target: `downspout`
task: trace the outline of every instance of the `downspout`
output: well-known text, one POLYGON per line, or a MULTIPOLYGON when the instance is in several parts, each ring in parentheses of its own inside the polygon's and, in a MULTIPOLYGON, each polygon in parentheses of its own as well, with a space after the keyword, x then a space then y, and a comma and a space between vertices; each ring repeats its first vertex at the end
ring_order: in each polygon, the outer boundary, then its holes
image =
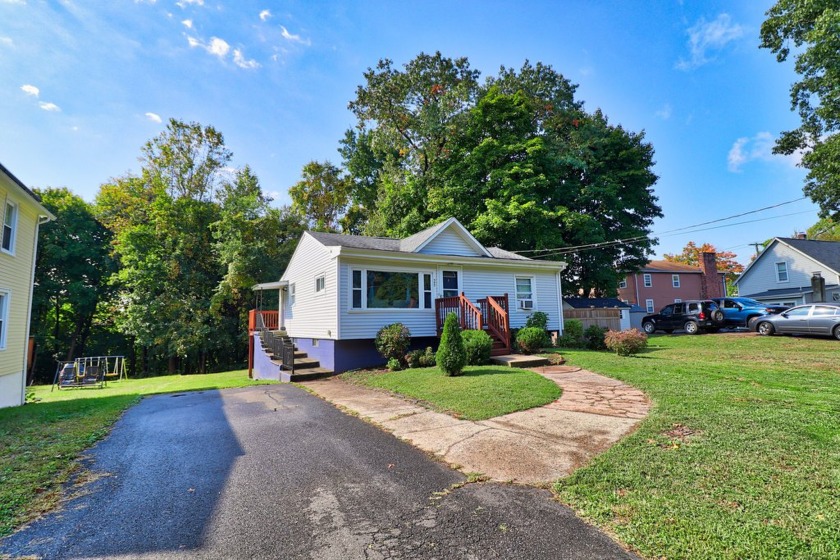
POLYGON ((22 367, 23 381, 21 391, 21 403, 25 405, 27 370, 30 332, 35 273, 39 231, 41 225, 51 221, 49 216, 38 216, 34 233, 31 268, 31 276, 29 285, 27 305, 26 322, 26 326, 22 367))
POLYGON ((638 273, 634 273, 633 277, 634 281, 634 286, 636 297, 636 299, 635 304, 640 307, 640 302, 638 286, 638 273))
POLYGON ((559 335, 562 335, 564 330, 563 302, 562 297, 561 274, 561 270, 556 273, 557 282, 558 298, 558 305, 559 331, 559 335))

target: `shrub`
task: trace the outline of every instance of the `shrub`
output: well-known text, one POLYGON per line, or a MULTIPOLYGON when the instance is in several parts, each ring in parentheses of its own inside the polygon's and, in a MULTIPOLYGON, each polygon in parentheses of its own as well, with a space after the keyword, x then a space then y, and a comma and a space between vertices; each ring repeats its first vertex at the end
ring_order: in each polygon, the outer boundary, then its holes
POLYGON ((423 351, 418 349, 410 352, 405 356, 405 362, 409 368, 417 368, 422 366, 423 351))
POLYGON ((384 358, 388 360, 392 359, 403 360, 410 344, 410 333, 408 328, 401 323, 394 323, 381 328, 378 332, 375 339, 375 345, 377 350, 384 358))
POLYGON ((444 325, 440 344, 436 354, 436 363, 447 376, 459 376, 466 364, 466 353, 457 316, 453 311, 447 315, 444 325))
POLYGON ((466 363, 469 365, 484 365, 489 363, 491 354, 492 344, 492 340, 488 333, 482 330, 465 330, 462 334, 466 355, 466 363))
POLYGON ((648 339, 644 333, 634 328, 622 331, 608 331, 605 336, 605 344, 607 348, 614 351, 621 356, 628 356, 637 353, 646 347, 648 339))
POLYGON ((399 359, 395 358, 390 358, 387 363, 387 366, 388 370, 393 371, 399 371, 402 369, 402 365, 399 359))
POLYGON ((534 327, 539 328, 543 330, 547 329, 548 320, 548 316, 545 312, 537 311, 527 317, 525 327, 534 327))
POLYGON ((586 341, 586 347, 593 350, 602 350, 606 348, 604 340, 607 329, 597 325, 592 325, 584 331, 583 339, 586 341))
POLYGON ((565 321, 562 335, 557 338, 557 347, 572 348, 580 348, 585 345, 583 324, 580 320, 574 319, 569 319, 565 321))
POLYGON ((535 327, 526 327, 519 330, 516 335, 516 342, 519 348, 523 353, 532 354, 549 345, 550 341, 545 330, 535 327))
POLYGON ((427 347, 424 353, 420 356, 419 361, 420 367, 432 367, 436 365, 436 356, 435 352, 432 347, 427 347))

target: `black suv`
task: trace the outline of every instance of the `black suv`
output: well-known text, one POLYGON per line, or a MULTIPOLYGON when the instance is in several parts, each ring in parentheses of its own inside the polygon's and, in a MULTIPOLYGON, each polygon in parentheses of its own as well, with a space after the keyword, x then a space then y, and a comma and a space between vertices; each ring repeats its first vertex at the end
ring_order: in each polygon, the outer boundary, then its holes
POLYGON ((723 313, 714 301, 708 300, 690 300, 664 306, 658 314, 645 316, 642 320, 642 329, 650 335, 659 330, 670 334, 676 330, 682 329, 688 334, 698 334, 705 331, 710 332, 716 332, 724 323, 723 313))

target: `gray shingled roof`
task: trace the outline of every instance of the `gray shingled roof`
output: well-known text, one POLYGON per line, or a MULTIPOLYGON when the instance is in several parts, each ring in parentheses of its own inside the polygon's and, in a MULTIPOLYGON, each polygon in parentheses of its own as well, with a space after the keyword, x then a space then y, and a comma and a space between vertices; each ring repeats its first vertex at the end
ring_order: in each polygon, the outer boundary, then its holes
POLYGON ((780 240, 825 266, 835 271, 840 272, 840 242, 834 241, 825 241, 791 238, 778 238, 780 240))
MULTIPOLYGON (((373 237, 308 231, 307 233, 325 246, 334 246, 352 248, 410 253, 440 229, 441 224, 439 224, 403 240, 381 237, 373 237)), ((495 247, 486 248, 493 258, 509 260, 532 260, 526 257, 495 247)), ((479 259, 488 257, 475 257, 479 259)))

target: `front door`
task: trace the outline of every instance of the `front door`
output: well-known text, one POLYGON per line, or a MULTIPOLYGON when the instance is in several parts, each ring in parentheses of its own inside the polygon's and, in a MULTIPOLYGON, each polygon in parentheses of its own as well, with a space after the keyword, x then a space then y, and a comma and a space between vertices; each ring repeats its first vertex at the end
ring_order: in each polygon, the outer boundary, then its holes
POLYGON ((439 297, 457 297, 462 292, 461 281, 461 270, 456 268, 439 268, 439 297))

